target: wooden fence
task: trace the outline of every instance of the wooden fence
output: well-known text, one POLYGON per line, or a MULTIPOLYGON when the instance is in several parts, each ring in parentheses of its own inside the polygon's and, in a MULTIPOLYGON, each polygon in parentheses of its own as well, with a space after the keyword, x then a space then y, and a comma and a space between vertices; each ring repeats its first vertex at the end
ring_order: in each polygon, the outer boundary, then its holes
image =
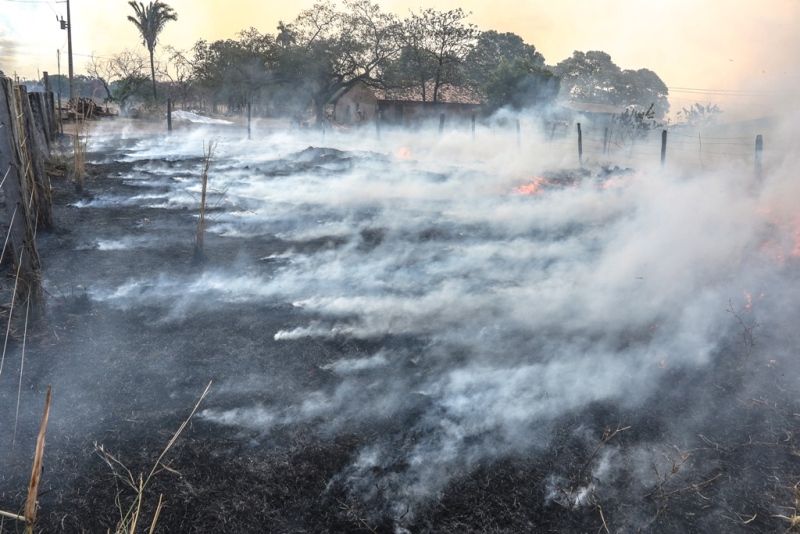
POLYGON ((5 216, 6 236, 0 258, 0 262, 7 259, 6 252, 10 255, 16 274, 14 298, 29 302, 31 314, 35 317, 42 311, 41 267, 35 239, 37 230, 51 227, 53 223, 51 184, 44 165, 51 155, 51 148, 58 135, 53 93, 28 93, 24 86, 15 85, 11 78, 0 76, 0 175, 3 179, 0 183, 5 199, 5 216))

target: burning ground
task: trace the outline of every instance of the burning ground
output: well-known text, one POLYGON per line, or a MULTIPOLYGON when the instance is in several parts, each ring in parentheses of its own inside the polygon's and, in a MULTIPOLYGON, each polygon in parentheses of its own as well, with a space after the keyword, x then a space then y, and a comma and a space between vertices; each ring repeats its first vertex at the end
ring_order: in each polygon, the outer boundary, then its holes
MULTIPOLYGON (((572 532, 771 532, 795 526, 798 407, 796 209, 797 188, 780 166, 761 188, 753 186, 749 168, 680 173, 600 168, 581 171, 525 160, 503 164, 455 144, 426 145, 389 134, 381 145, 334 137, 321 149, 318 137, 221 138, 211 170, 206 262, 193 262, 192 246, 199 199, 202 144, 211 132, 163 137, 95 137, 86 194, 78 197, 69 183, 57 182, 57 229, 39 236, 49 308, 47 323, 27 339, 23 370, 21 342, 9 348, 0 377, 0 417, 5 458, 0 461, 0 510, 17 511, 23 503, 45 387, 54 385, 39 527, 44 532, 107 531, 121 519, 114 497, 130 502, 125 469, 146 474, 210 380, 211 391, 148 487, 143 517, 151 517, 160 493, 165 500, 156 531, 171 532, 572 532)), ((16 529, 7 519, 0 531, 16 529)))

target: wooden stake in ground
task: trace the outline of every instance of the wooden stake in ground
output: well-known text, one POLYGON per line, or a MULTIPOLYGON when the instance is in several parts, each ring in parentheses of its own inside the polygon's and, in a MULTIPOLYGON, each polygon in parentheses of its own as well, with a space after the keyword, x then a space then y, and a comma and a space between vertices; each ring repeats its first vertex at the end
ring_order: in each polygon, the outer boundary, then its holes
POLYGON ((51 397, 51 387, 48 386, 43 417, 37 441, 31 478, 25 510, 25 517, 27 525, 27 532, 32 533, 36 518, 38 490, 42 475, 43 470, 42 465, 45 443, 45 435, 48 422, 51 397))
POLYGON ((206 148, 204 144, 203 168, 201 180, 202 186, 200 212, 199 211, 198 224, 196 234, 194 254, 195 260, 201 260, 203 255, 206 204, 207 194, 208 172, 213 156, 214 151, 216 147, 216 142, 211 141, 206 148))

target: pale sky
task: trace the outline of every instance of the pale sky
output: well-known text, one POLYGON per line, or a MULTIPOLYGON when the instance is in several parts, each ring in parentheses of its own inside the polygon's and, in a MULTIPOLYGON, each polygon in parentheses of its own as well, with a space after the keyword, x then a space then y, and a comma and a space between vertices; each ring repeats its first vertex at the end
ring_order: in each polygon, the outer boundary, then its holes
MULTIPOLYGON (((625 69, 647 68, 656 72, 669 87, 672 112, 696 102, 717 102, 729 120, 781 114, 788 107, 800 109, 800 0, 504 0, 378 0, 383 9, 405 17, 411 9, 432 7, 443 11, 459 7, 472 12, 468 20, 482 29, 516 33, 542 53, 550 66, 570 56, 574 50, 601 50, 609 53, 616 64, 625 69), (683 92, 687 89, 699 89, 704 91, 683 92)), ((67 73, 66 32, 59 29, 56 15, 66 16, 66 5, 63 1, 27 0, 0 0, 0 69, 7 74, 36 79, 41 71, 57 72, 56 49, 62 49, 61 73, 67 73)), ((252 26, 264 33, 274 33, 279 20, 290 22, 302 9, 313 6, 313 0, 282 1, 210 0, 167 0, 179 15, 178 21, 168 23, 159 42, 188 50, 200 37, 210 41, 235 37, 236 32, 252 26)), ((133 12, 126 0, 71 0, 75 73, 84 72, 89 55, 107 56, 128 48, 142 47, 135 27, 125 18, 133 12)))

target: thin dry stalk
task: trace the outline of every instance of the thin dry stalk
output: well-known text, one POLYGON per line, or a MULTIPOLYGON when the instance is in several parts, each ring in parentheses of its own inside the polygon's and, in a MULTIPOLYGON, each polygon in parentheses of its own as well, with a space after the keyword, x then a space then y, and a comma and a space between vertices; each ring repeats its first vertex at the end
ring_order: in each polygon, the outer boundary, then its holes
POLYGON ((651 491, 644 495, 644 498, 663 496, 664 494, 663 488, 680 470, 686 461, 691 457, 691 453, 678 451, 678 456, 672 458, 665 453, 664 452, 664 457, 671 463, 671 467, 669 471, 664 473, 660 472, 656 463, 653 464, 653 468, 655 472, 658 483, 651 491))
POLYGON ((754 330, 761 326, 760 324, 753 321, 747 325, 743 319, 743 316, 748 310, 747 306, 737 311, 733 304, 732 300, 729 300, 728 312, 731 313, 738 323, 741 328, 741 343, 744 348, 746 356, 750 356, 755 345, 755 341, 754 330))
POLYGON ((155 528, 162 509, 163 501, 163 494, 159 494, 159 501, 150 527, 149 534, 154 534, 155 528))
POLYGON ((372 533, 377 534, 377 530, 370 525, 366 520, 361 517, 361 514, 357 513, 355 509, 342 500, 336 499, 340 505, 340 509, 344 511, 352 520, 355 524, 359 526, 359 531, 361 528, 365 528, 372 533))
POLYGON ((27 519, 23 516, 20 516, 20 515, 7 512, 0 510, 0 516, 6 517, 24 522, 27 519))
POLYGON ((73 154, 73 174, 77 191, 82 191, 84 185, 85 173, 85 162, 88 143, 88 126, 82 116, 76 123, 72 136, 73 154))
POLYGON ((616 429, 612 429, 609 425, 605 427, 600 441, 579 472, 576 480, 579 485, 582 482, 585 474, 590 466, 601 450, 607 444, 620 433, 625 431, 631 428, 631 426, 622 427, 618 424, 616 429))
POLYGON ((27 531, 32 533, 36 518, 38 489, 41 481, 43 470, 42 462, 44 452, 46 431, 49 418, 49 414, 51 398, 51 386, 48 386, 43 417, 37 441, 31 478, 25 510, 25 517, 27 524, 27 531))
POLYGON ((130 534, 135 534, 136 528, 141 511, 141 506, 143 499, 141 498, 144 490, 143 479, 140 473, 137 494, 137 504, 135 512, 133 514, 131 522, 130 531, 129 529, 130 534))
POLYGON ((196 234, 195 249, 195 254, 202 254, 204 242, 205 221, 208 177, 208 172, 213 156, 214 151, 216 147, 216 142, 212 141, 206 146, 204 142, 203 157, 203 168, 201 180, 202 186, 200 209, 196 234))
MULTIPOLYGON (((210 381, 189 415, 173 435, 157 459, 147 477, 143 479, 140 474, 139 481, 133 485, 136 495, 133 502, 128 510, 121 519, 115 531, 119 534, 135 534, 135 530, 142 504, 145 489, 154 475, 166 466, 161 465, 162 460, 175 443, 196 412, 202 402, 209 393, 212 382, 210 381)), ((99 451, 103 454, 106 461, 112 468, 116 474, 113 464, 117 464, 123 467, 131 479, 130 471, 115 458, 101 448, 100 447, 99 451), (111 457, 111 461, 107 458, 111 457)), ((161 508, 161 496, 159 501, 159 506, 156 511, 151 530, 153 529, 161 508)), ((130 479, 126 482, 130 483, 130 479)))
POLYGON ((598 503, 596 506, 602 521, 602 526, 606 533, 610 534, 610 531, 607 524, 602 508, 598 503))

